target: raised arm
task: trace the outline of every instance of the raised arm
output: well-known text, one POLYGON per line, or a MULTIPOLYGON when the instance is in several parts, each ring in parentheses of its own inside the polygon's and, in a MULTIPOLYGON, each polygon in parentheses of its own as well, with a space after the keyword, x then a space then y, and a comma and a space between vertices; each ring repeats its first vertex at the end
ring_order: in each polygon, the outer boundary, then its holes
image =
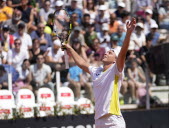
POLYGON ((74 49, 68 44, 63 44, 63 47, 66 47, 68 53, 70 53, 72 55, 73 59, 75 62, 77 66, 78 66, 86 72, 90 74, 89 69, 88 70, 89 66, 88 62, 84 60, 81 56, 78 55, 76 51, 74 51, 74 49))
POLYGON ((126 26, 127 30, 126 36, 124 41, 123 44, 123 45, 119 54, 116 62, 117 64, 118 71, 121 72, 123 70, 125 61, 126 55, 129 45, 130 41, 130 37, 132 33, 135 28, 136 24, 136 19, 134 18, 132 18, 131 22, 127 22, 126 26))

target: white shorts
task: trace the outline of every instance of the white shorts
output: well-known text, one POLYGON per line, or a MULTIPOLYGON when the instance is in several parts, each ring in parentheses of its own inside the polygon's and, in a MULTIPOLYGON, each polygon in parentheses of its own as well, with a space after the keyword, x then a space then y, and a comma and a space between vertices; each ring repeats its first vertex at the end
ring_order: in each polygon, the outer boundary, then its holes
POLYGON ((123 116, 111 115, 109 114, 107 115, 95 120, 95 128, 126 128, 126 126, 123 116))

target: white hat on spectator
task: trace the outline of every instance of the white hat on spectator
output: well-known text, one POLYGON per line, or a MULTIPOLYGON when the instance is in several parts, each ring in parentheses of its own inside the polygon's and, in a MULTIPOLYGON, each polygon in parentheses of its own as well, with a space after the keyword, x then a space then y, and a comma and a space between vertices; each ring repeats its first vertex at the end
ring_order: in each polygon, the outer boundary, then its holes
POLYGON ((63 4, 63 1, 59 0, 57 2, 56 0, 55 6, 59 6, 57 7, 62 6, 63 6, 64 2, 63 4))
POLYGON ((119 1, 118 6, 124 8, 125 7, 125 3, 124 2, 120 2, 119 1))
POLYGON ((152 23, 150 26, 150 28, 158 28, 158 25, 156 23, 152 23))
POLYGON ((99 8, 99 10, 106 10, 108 8, 104 5, 100 5, 99 8))
POLYGON ((149 14, 153 14, 152 10, 150 9, 146 9, 145 12, 149 14))
POLYGON ((61 41, 59 39, 55 39, 57 40, 54 40, 53 44, 59 46, 61 46, 61 41))
POLYGON ((108 31, 109 29, 109 24, 105 23, 102 25, 102 30, 104 31, 108 31))
POLYGON ((144 27, 143 23, 139 22, 136 24, 136 28, 138 26, 139 27, 143 29, 144 29, 144 27))

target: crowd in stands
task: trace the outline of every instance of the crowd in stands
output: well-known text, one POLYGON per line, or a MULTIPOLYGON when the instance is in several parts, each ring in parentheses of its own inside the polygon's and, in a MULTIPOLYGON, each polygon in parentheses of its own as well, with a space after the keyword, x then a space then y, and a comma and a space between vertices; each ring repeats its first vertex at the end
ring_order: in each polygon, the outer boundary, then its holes
MULTIPOLYGON (((169 42, 169 0, 0 0, 0 65, 0 89, 8 89, 8 81, 7 72, 5 68, 6 65, 11 65, 18 74, 17 78, 13 80, 13 91, 15 95, 20 88, 27 88, 31 90, 36 94, 36 90, 41 87, 47 87, 51 89, 56 93, 55 70, 60 71, 61 75, 61 86, 67 86, 71 88, 75 95, 75 101, 81 97, 81 90, 84 89, 87 95, 86 96, 93 101, 91 81, 90 75, 81 70, 74 62, 69 54, 69 62, 70 66, 69 70, 65 70, 64 63, 64 53, 61 49, 61 41, 56 37, 52 36, 54 14, 55 11, 59 12, 60 9, 65 8, 70 16, 73 28, 69 42, 79 55, 83 57, 84 60, 94 66, 100 66, 102 65, 101 61, 105 53, 112 48, 119 52, 123 43, 126 33, 126 22, 132 18, 130 17, 135 17, 137 21, 135 32, 132 34, 130 44, 126 58, 126 63, 124 71, 125 77, 122 85, 121 94, 125 97, 129 92, 131 96, 131 100, 125 103, 137 103, 138 100, 146 94, 146 81, 145 72, 147 67, 147 54, 150 48, 163 43, 169 42)), ((153 86, 155 83, 155 75, 150 70, 149 74, 151 79, 150 80, 149 86, 153 86)), ((169 82, 169 75, 166 75, 167 85, 169 82)))

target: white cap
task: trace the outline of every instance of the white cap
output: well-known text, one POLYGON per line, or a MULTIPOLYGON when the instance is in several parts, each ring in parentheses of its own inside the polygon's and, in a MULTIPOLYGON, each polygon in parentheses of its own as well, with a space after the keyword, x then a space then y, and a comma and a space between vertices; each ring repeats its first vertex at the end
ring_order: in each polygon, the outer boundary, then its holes
POLYGON ((153 13, 151 9, 146 9, 145 12, 150 14, 154 14, 153 13))
POLYGON ((158 28, 158 25, 156 23, 152 23, 150 26, 150 28, 158 28))
POLYGON ((55 4, 55 6, 63 6, 64 2, 63 4, 63 1, 59 0, 57 0, 55 4))
POLYGON ((117 58, 120 52, 121 48, 120 47, 118 48, 113 49, 115 48, 110 49, 113 51, 114 51, 114 52, 117 58))
POLYGON ((103 25, 102 23, 102 28, 103 32, 104 30, 108 31, 109 29, 109 24, 105 23, 103 25))
POLYGON ((61 46, 61 41, 59 39, 55 39, 57 40, 54 40, 53 44, 59 46, 61 46))
POLYGON ((143 23, 139 22, 136 24, 136 28, 138 26, 139 27, 143 29, 144 29, 144 27, 143 23))
POLYGON ((119 1, 118 6, 124 8, 125 7, 125 3, 124 2, 120 2, 119 1))
POLYGON ((108 8, 104 5, 100 5, 99 8, 99 10, 106 10, 108 8))

